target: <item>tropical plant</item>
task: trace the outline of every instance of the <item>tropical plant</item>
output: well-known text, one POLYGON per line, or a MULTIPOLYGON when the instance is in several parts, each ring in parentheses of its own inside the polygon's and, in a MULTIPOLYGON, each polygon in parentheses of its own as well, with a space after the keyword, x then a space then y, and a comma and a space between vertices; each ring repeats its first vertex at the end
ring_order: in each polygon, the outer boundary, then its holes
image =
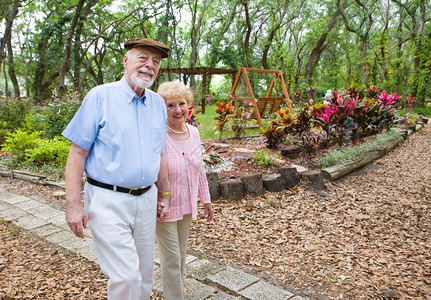
POLYGON ((256 164, 263 167, 273 166, 278 164, 278 160, 282 159, 281 158, 281 157, 275 154, 270 154, 270 150, 268 149, 262 149, 264 150, 259 150, 255 151, 254 160, 255 164, 256 164))
POLYGON ((201 113, 202 109, 199 109, 195 111, 193 110, 198 106, 192 106, 188 109, 188 113, 187 117, 186 122, 187 123, 196 127, 199 125, 199 122, 195 119, 197 114, 201 113))
POLYGON ((280 144, 285 140, 286 136, 282 129, 279 127, 276 121, 272 121, 267 124, 260 127, 261 132, 259 134, 263 135, 265 138, 265 142, 267 147, 271 149, 277 149, 280 144))
POLYGON ((205 148, 202 153, 204 163, 206 167, 220 163, 224 161, 224 158, 220 155, 225 152, 227 152, 224 150, 220 151, 221 147, 217 147, 213 144, 211 144, 205 148))
POLYGON ((216 103, 217 108, 215 112, 220 116, 213 118, 219 122, 214 126, 219 129, 218 130, 220 133, 219 139, 220 137, 220 140, 225 129, 225 125, 227 124, 229 120, 228 116, 234 114, 235 105, 234 107, 231 102, 232 101, 227 101, 226 103, 222 102, 218 103, 216 103))

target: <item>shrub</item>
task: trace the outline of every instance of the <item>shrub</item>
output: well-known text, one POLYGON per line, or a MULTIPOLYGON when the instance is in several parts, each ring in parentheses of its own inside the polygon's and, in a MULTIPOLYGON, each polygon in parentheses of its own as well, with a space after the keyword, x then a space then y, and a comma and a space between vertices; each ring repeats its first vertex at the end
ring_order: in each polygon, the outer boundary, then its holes
POLYGON ((26 159, 24 164, 30 164, 39 166, 45 163, 56 162, 54 163, 61 166, 65 165, 67 159, 70 146, 70 142, 62 136, 58 136, 53 139, 41 139, 34 148, 28 149, 26 151, 26 159))
POLYGON ((235 113, 234 112, 235 106, 232 105, 231 101, 226 102, 228 103, 221 102, 216 104, 217 108, 215 112, 220 116, 213 118, 219 122, 214 126, 218 129, 220 134, 219 138, 221 139, 223 133, 225 129, 225 125, 227 124, 229 120, 228 116, 235 113))
POLYGON ((12 131, 22 127, 25 124, 26 116, 31 109, 32 105, 31 101, 27 99, 21 98, 2 98, 0 101, 0 123, 2 123, 2 127, 7 130, 12 131))
POLYGON ((263 149, 265 150, 261 150, 255 151, 255 157, 254 155, 255 163, 256 164, 260 166, 265 167, 276 165, 277 165, 279 159, 281 159, 279 155, 269 153, 270 150, 268 149, 263 149))
POLYGON ((2 150, 8 152, 14 156, 20 162, 24 160, 26 155, 26 150, 34 148, 40 141, 39 135, 40 137, 41 132, 36 131, 31 133, 21 129, 17 129, 16 131, 7 134, 5 142, 2 146, 2 150))
POLYGON ((45 130, 45 134, 47 138, 51 139, 56 136, 60 136, 62 132, 67 125, 73 117, 78 109, 81 103, 77 97, 68 96, 60 99, 55 98, 48 103, 44 108, 42 113, 45 130))

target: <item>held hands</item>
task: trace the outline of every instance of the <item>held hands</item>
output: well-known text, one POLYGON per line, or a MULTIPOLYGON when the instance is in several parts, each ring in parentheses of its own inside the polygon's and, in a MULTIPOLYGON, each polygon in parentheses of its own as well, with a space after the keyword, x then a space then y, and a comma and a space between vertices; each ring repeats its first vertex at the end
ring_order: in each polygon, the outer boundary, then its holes
POLYGON ((164 193, 159 193, 159 195, 157 203, 157 220, 160 221, 161 221, 166 218, 169 217, 170 211, 169 207, 170 199, 170 192, 166 192, 164 193))

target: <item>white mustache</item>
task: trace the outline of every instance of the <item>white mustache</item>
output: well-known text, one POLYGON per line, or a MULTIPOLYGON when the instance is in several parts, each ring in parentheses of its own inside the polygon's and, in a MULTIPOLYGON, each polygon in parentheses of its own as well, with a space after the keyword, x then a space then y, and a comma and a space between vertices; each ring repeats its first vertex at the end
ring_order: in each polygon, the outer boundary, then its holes
POLYGON ((150 69, 146 68, 141 68, 137 70, 139 71, 138 72, 151 75, 152 76, 156 75, 153 73, 155 72, 150 69))

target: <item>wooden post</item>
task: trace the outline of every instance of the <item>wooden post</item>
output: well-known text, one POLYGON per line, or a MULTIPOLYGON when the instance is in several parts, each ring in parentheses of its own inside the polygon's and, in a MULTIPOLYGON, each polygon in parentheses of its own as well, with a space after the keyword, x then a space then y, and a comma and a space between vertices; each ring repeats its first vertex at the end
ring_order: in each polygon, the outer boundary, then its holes
POLYGON ((278 71, 278 75, 280 78, 283 91, 285 98, 288 103, 289 112, 292 113, 293 113, 292 103, 289 96, 281 71, 278 71))
POLYGON ((266 96, 267 98, 271 96, 270 95, 274 86, 275 82, 276 75, 274 72, 273 77, 273 78, 267 93, 266 96))
POLYGON ((243 70, 243 74, 246 85, 249 92, 250 98, 254 108, 254 113, 256 117, 258 125, 261 126, 262 126, 262 121, 258 108, 257 103, 257 99, 256 99, 254 94, 252 88, 249 78, 247 69, 244 68, 243 70))
POLYGON ((207 86, 206 88, 207 82, 207 74, 203 74, 202 90, 202 100, 201 105, 202 113, 205 114, 205 110, 206 102, 205 96, 207 92, 207 86))

